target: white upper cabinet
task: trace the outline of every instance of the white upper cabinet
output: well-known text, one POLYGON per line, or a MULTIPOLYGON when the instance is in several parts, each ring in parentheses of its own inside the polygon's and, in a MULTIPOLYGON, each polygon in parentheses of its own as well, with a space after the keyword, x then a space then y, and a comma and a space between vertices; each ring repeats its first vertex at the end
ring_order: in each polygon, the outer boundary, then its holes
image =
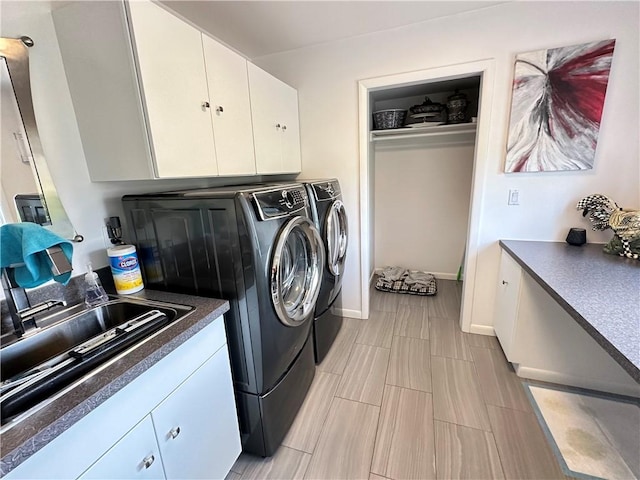
POLYGON ((217 176, 222 175, 255 175, 256 171, 246 59, 216 42, 156 3, 144 0, 129 1, 72 2, 52 12, 90 177, 95 181, 217 176))
POLYGON ((248 68, 256 164, 257 174, 297 173, 301 171, 300 139, 297 91, 253 64, 249 64, 248 68))
POLYGON ((156 4, 145 1, 128 2, 130 27, 137 60, 139 78, 143 96, 158 177, 214 176, 218 174, 204 61, 202 51, 202 33, 156 4))
POLYGON ((251 110, 247 69, 247 61, 231 50, 203 34, 202 39, 211 107, 210 111, 212 119, 219 174, 224 175, 241 175, 256 174, 256 169, 252 131, 251 110))

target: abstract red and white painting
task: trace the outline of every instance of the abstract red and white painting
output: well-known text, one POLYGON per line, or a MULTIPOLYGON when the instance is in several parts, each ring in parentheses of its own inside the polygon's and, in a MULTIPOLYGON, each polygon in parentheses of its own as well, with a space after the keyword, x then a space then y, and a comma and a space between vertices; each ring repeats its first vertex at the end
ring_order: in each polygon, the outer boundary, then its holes
POLYGON ((596 147, 614 49, 615 39, 585 44, 523 53, 516 55, 505 172, 530 172, 593 169, 596 147))

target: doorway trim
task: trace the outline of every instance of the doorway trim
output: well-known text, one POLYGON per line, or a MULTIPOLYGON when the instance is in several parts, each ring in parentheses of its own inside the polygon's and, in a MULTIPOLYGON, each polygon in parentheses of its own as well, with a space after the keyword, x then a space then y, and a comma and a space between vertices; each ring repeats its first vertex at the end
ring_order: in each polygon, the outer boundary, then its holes
MULTIPOLYGON (((373 222, 372 188, 374 179, 372 172, 373 149, 369 134, 372 115, 369 93, 378 90, 448 80, 476 75, 481 76, 478 117, 478 125, 476 135, 470 204, 464 264, 463 268, 465 280, 463 286, 460 325, 463 331, 468 332, 472 330, 472 323, 480 225, 483 197, 483 188, 488 170, 488 153, 493 91, 495 78, 495 60, 491 58, 477 61, 360 80, 358 84, 359 94, 360 198, 361 294, 361 318, 369 318, 369 290, 374 271, 373 222)), ((475 333, 485 333, 483 328, 477 328, 475 333)))

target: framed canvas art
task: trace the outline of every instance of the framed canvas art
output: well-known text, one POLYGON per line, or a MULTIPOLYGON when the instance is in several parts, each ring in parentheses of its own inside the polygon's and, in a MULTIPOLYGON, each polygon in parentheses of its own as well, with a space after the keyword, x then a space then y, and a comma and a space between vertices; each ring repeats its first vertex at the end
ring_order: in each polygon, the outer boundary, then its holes
POLYGON ((516 55, 505 172, 526 172, 584 170, 593 168, 597 141, 614 48, 615 40, 607 40, 572 46, 539 50, 516 55))

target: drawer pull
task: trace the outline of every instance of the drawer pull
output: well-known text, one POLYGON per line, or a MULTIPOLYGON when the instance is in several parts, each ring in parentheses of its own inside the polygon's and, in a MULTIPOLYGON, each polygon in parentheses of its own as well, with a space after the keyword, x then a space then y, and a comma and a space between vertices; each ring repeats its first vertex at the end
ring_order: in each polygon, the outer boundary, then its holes
POLYGON ((287 129, 286 125, 283 125, 282 128, 283 132, 284 131, 287 129))
POLYGON ((508 285, 508 282, 504 280, 502 280, 502 284, 504 285, 508 285))
POLYGON ((204 109, 206 109, 210 108, 210 103, 207 101, 203 101, 201 105, 204 111, 204 109))
POLYGON ((275 125, 276 129, 280 129, 281 127, 281 123, 280 125, 279 123, 275 125))
POLYGON ((180 427, 176 427, 172 429, 171 429, 169 433, 169 436, 173 439, 174 439, 179 435, 181 431, 180 427))
POLYGON ((154 463, 155 459, 154 455, 149 455, 149 456, 143 459, 143 464, 145 468, 146 469, 150 468, 153 463, 154 463))
POLYGON ((216 108, 216 112, 218 113, 220 113, 224 112, 223 106, 219 106, 216 108))

